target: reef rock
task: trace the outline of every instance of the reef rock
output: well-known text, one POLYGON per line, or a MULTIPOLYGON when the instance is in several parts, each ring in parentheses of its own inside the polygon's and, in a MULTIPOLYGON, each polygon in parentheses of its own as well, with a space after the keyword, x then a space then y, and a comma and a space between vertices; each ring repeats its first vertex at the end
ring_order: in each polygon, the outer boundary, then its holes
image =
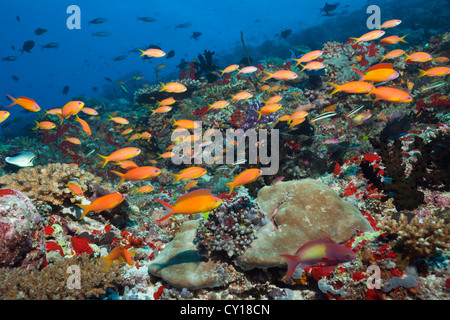
POLYGON ((311 240, 327 236, 338 243, 347 242, 357 231, 373 231, 369 223, 361 214, 357 207, 341 198, 335 191, 320 182, 310 179, 279 182, 272 186, 266 186, 261 189, 255 201, 269 221, 279 203, 281 203, 273 221, 266 224, 257 231, 256 238, 248 249, 233 262, 245 270, 257 268, 282 267, 287 263, 281 254, 294 254, 301 245, 311 240))
POLYGON ((152 262, 149 266, 149 273, 163 279, 174 287, 191 289, 208 288, 218 287, 224 285, 225 279, 221 273, 216 271, 217 262, 215 262, 211 259, 206 259, 201 256, 194 241, 197 231, 199 221, 195 220, 183 222, 179 233, 176 236, 152 262))
POLYGON ((45 250, 44 231, 39 214, 32 202, 26 195, 18 191, 10 189, 0 189, 0 267, 23 267, 31 270, 40 268, 45 260, 45 250))

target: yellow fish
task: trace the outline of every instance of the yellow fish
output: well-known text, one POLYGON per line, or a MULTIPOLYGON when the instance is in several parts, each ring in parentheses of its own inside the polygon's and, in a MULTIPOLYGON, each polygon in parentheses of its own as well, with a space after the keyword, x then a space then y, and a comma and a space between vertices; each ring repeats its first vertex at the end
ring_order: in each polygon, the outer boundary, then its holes
POLYGON ((229 186, 230 189, 229 194, 230 195, 231 194, 234 188, 250 183, 254 181, 261 176, 263 170, 255 168, 253 169, 248 169, 244 171, 237 176, 236 176, 232 182, 228 183, 225 184, 229 186))

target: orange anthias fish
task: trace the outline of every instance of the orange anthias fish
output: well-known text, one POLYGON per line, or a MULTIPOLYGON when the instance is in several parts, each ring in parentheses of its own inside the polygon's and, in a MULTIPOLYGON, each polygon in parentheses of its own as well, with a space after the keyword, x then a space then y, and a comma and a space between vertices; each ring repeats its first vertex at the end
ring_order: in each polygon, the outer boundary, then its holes
POLYGON ((431 68, 425 71, 426 70, 419 69, 420 74, 419 77, 427 76, 430 77, 439 77, 444 76, 450 74, 450 68, 448 67, 440 66, 442 67, 437 67, 431 68))
POLYGON ((118 260, 120 262, 119 263, 123 261, 127 262, 129 265, 133 265, 135 263, 133 255, 133 253, 129 251, 124 247, 126 246, 118 246, 111 250, 111 252, 105 257, 95 259, 100 262, 105 269, 105 273, 106 272, 114 261, 118 260))
POLYGON ((246 66, 248 67, 244 67, 238 71, 238 73, 247 74, 248 74, 258 71, 258 68, 254 66, 246 66))
POLYGON ((158 102, 157 105, 159 106, 163 105, 161 106, 168 106, 173 104, 177 101, 172 97, 168 97, 170 98, 167 98, 163 100, 158 102))
POLYGON ((396 49, 389 52, 385 55, 384 55, 382 60, 380 61, 384 61, 386 59, 394 59, 398 57, 399 57, 405 53, 405 51, 401 49, 396 49))
POLYGON ((406 58, 403 60, 406 61, 421 62, 421 63, 430 61, 434 58, 428 53, 424 52, 416 52, 409 55, 405 53, 406 58))
POLYGON ((168 214, 162 218, 157 221, 159 222, 166 219, 174 214, 193 214, 207 212, 213 210, 219 206, 223 201, 219 198, 211 195, 211 189, 202 189, 198 190, 192 191, 178 198, 173 205, 171 205, 159 199, 154 199, 163 205, 168 212, 168 214))
POLYGON ((133 194, 135 194, 140 193, 140 194, 144 193, 148 193, 154 190, 154 187, 152 186, 142 186, 140 187, 133 192, 133 194))
POLYGON ((208 112, 211 109, 221 109, 227 107, 230 103, 228 101, 224 100, 221 100, 217 101, 212 104, 208 104, 209 107, 208 112))
POLYGON ((231 73, 238 69, 239 67, 239 65, 238 64, 235 64, 231 65, 227 67, 223 70, 218 70, 220 71, 221 71, 220 77, 221 76, 226 73, 231 73))
POLYGON ((55 124, 49 121, 45 121, 39 122, 35 121, 36 125, 37 126, 32 129, 35 130, 39 128, 39 129, 48 130, 54 129, 56 126, 55 124))
POLYGON ((10 113, 7 111, 0 111, 0 123, 1 123, 7 119, 9 117, 10 113))
POLYGON ((449 61, 450 60, 449 58, 444 56, 442 56, 432 59, 436 62, 441 63, 445 63, 449 61))
POLYGON ((370 91, 367 95, 373 94, 376 96, 376 100, 383 100, 398 103, 407 103, 412 101, 413 99, 408 92, 403 91, 399 89, 388 87, 374 87, 374 89, 370 91))
POLYGON ((80 101, 71 101, 67 103, 61 108, 61 124, 62 124, 64 119, 68 119, 70 116, 75 115, 84 107, 84 102, 80 101))
POLYGON ((174 82, 170 82, 166 84, 160 83, 161 85, 161 89, 159 89, 159 92, 166 91, 166 92, 177 93, 181 93, 187 91, 187 87, 180 83, 174 82))
POLYGON ((275 103, 277 103, 282 100, 282 96, 278 95, 275 96, 271 96, 273 97, 269 98, 269 100, 265 101, 266 106, 267 105, 275 103))
POLYGON ((106 164, 111 161, 118 162, 116 161, 128 160, 137 156, 142 152, 139 148, 132 147, 128 147, 126 148, 120 149, 112 153, 108 156, 103 156, 99 154, 96 154, 105 160, 101 168, 105 167, 106 164))
POLYGON ((231 194, 234 188, 250 183, 254 181, 261 176, 262 172, 262 170, 260 169, 255 168, 251 169, 248 169, 244 171, 235 177, 233 181, 225 184, 229 186, 230 189, 229 194, 230 195, 231 194))
POLYGON ((297 78, 298 77, 297 73, 294 72, 289 70, 280 70, 272 73, 265 71, 268 75, 264 80, 269 80, 267 79, 273 78, 279 80, 293 80, 297 78))
POLYGON ((136 163, 130 160, 125 160, 121 161, 115 162, 112 164, 117 165, 118 165, 122 168, 127 170, 135 168, 139 167, 138 166, 136 163))
POLYGON ((106 210, 111 209, 117 206, 123 201, 124 201, 125 197, 123 194, 119 193, 112 193, 98 198, 88 205, 77 204, 77 207, 78 206, 84 210, 80 218, 80 220, 89 212, 93 211, 100 212, 106 210))
POLYGON ((33 112, 38 112, 42 109, 39 106, 33 99, 25 97, 18 97, 17 99, 10 96, 10 95, 7 94, 5 95, 15 102, 10 105, 4 107, 10 107, 17 104, 26 110, 33 112))
POLYGON ((81 113, 82 112, 86 114, 94 116, 94 115, 98 115, 98 113, 95 109, 84 107, 81 109, 81 113))
POLYGON ((91 130, 87 122, 79 117, 77 114, 75 117, 75 121, 79 122, 82 128, 82 129, 86 134, 90 136, 91 134, 91 130))
POLYGON ((380 45, 384 46, 396 44, 399 42, 402 42, 407 43, 404 39, 407 35, 400 37, 394 35, 392 36, 391 36, 381 39, 379 42, 380 45))
POLYGON ((184 188, 185 190, 186 191, 192 188, 197 185, 198 181, 196 180, 190 180, 192 181, 188 182, 184 188))
POLYGON ((74 195, 82 197, 83 196, 83 192, 81 188, 77 185, 73 183, 67 183, 65 186, 69 188, 69 189, 74 195))
POLYGON ((291 128, 299 124, 303 123, 306 119, 307 118, 300 118, 298 119, 292 120, 290 123, 289 128, 291 128))
POLYGON ((193 120, 182 119, 182 120, 174 121, 173 126, 177 126, 184 129, 194 129, 199 127, 199 123, 193 120))
POLYGON ((302 72, 306 69, 307 70, 313 71, 311 70, 319 70, 325 68, 325 66, 322 62, 316 61, 313 61, 309 62, 305 65, 300 64, 303 66, 302 70, 299 71, 302 72))
POLYGON ((358 73, 361 77, 360 81, 365 81, 378 83, 379 82, 386 82, 391 81, 395 79, 399 76, 398 72, 392 69, 376 69, 366 72, 365 74, 355 68, 351 68, 358 73))
POLYGON ((107 115, 109 116, 109 119, 106 121, 112 121, 118 124, 129 124, 129 120, 126 119, 122 117, 112 117, 111 115, 107 115))
POLYGON ((324 263, 327 267, 327 271, 332 271, 338 264, 348 262, 356 258, 356 254, 348 247, 338 244, 328 237, 324 238, 321 238, 307 242, 298 249, 294 255, 284 254, 281 256, 287 259, 288 266, 287 275, 281 280, 286 281, 291 277, 298 265, 303 269, 305 269, 319 263, 324 263))
POLYGON ((159 49, 153 48, 151 48, 144 51, 145 50, 138 49, 143 53, 139 56, 141 57, 145 55, 146 56, 152 58, 157 58, 165 56, 166 54, 165 52, 159 49))
POLYGON ((154 110, 152 110, 152 112, 151 116, 153 116, 155 113, 160 114, 166 113, 172 110, 172 107, 163 105, 159 107, 154 110))
POLYGON ((291 59, 297 62, 294 66, 294 68, 298 66, 298 64, 302 63, 306 63, 314 60, 318 58, 322 55, 323 51, 321 50, 317 50, 309 52, 308 52, 298 59, 291 59))
POLYGON ((181 170, 178 174, 176 174, 168 173, 171 175, 175 178, 173 184, 175 184, 180 180, 186 181, 189 180, 196 179, 202 176, 207 173, 207 170, 203 168, 199 167, 192 167, 181 170))
POLYGON ((246 91, 242 91, 236 94, 237 95, 232 95, 232 97, 231 101, 240 100, 245 100, 253 97, 253 94, 246 91))
POLYGON ((157 176, 161 173, 161 170, 155 167, 149 166, 141 166, 143 167, 138 167, 130 170, 124 174, 116 171, 111 170, 111 172, 121 177, 121 179, 117 186, 117 187, 121 185, 125 180, 138 181, 153 178, 157 176))
POLYGON ((262 115, 267 115, 275 112, 279 110, 282 106, 283 105, 279 104, 273 103, 275 104, 271 104, 263 106, 260 110, 260 111, 255 110, 259 115, 257 121, 259 121, 262 115))
POLYGON ((381 30, 373 30, 375 31, 371 31, 363 35, 358 38, 355 38, 351 37, 351 39, 356 40, 353 44, 353 45, 360 42, 365 42, 375 40, 381 37, 385 34, 385 31, 381 30))
POLYGON ((402 21, 397 19, 393 19, 385 22, 380 26, 380 29, 383 29, 392 28, 399 25, 402 21))
POLYGON ((327 83, 332 86, 336 89, 329 94, 330 96, 340 91, 342 91, 348 93, 366 93, 370 92, 373 88, 374 87, 371 83, 363 81, 355 81, 351 82, 348 82, 341 85, 334 84, 332 83, 327 83))
POLYGON ((81 141, 77 138, 71 137, 67 137, 63 140, 66 141, 67 141, 73 144, 79 145, 80 143, 81 145, 81 141))

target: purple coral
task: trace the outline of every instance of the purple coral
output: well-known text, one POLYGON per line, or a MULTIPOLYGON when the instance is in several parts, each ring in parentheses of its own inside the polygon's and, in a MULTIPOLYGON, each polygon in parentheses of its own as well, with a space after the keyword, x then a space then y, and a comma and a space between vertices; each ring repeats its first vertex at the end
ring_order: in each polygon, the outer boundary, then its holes
POLYGON ((43 264, 45 260, 45 252, 44 229, 40 219, 40 216, 30 199, 22 193, 15 190, 7 189, 7 193, 3 192, 0 197, 0 267, 15 267, 19 266, 30 269, 39 269, 43 264))
POLYGON ((247 112, 247 116, 244 120, 244 122, 241 127, 241 129, 246 130, 255 127, 258 123, 262 123, 264 124, 269 123, 275 121, 278 117, 279 116, 278 112, 275 112, 271 114, 267 115, 262 115, 259 121, 257 121, 259 114, 255 111, 259 111, 264 105, 264 104, 258 101, 253 101, 248 107, 247 112))
POLYGON ((204 255, 209 256, 212 252, 225 251, 229 257, 242 254, 251 244, 255 237, 254 233, 258 227, 262 224, 263 215, 260 211, 258 206, 247 196, 242 196, 228 200, 224 199, 222 205, 209 214, 208 218, 198 227, 196 239, 198 249, 204 255))

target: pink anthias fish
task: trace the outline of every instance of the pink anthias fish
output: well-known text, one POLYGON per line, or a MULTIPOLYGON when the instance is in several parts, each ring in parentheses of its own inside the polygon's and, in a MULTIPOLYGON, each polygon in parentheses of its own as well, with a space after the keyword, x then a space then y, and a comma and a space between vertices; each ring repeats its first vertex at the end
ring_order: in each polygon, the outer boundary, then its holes
POLYGON ((281 281, 285 281, 289 279, 299 265, 303 269, 310 267, 319 263, 324 263, 326 266, 324 271, 332 271, 338 264, 348 262, 356 258, 356 254, 351 249, 339 244, 338 244, 328 237, 324 237, 307 242, 300 247, 294 255, 285 254, 281 255, 287 259, 288 269, 286 276, 281 281))

